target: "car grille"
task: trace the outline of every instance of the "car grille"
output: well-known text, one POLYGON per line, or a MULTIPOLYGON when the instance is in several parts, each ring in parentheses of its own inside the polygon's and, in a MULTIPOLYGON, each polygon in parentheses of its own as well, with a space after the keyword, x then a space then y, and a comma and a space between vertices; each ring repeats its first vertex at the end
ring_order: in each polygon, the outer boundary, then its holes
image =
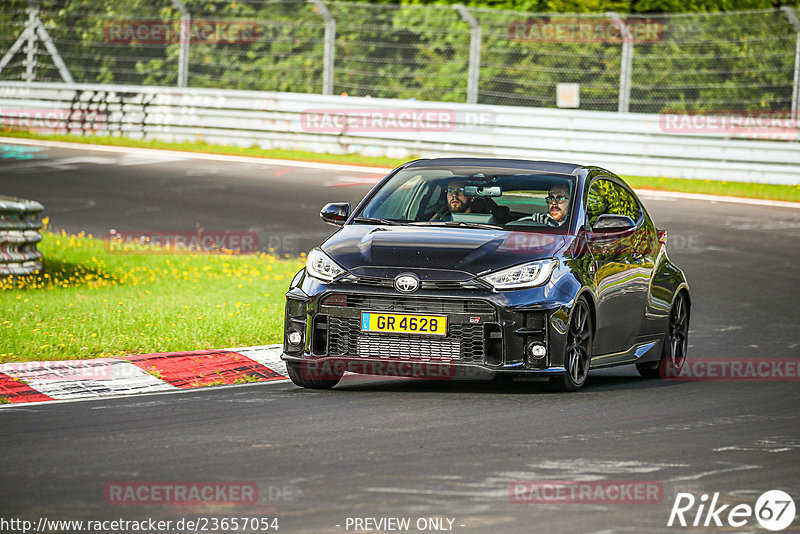
MULTIPOLYGON (((449 313, 494 314, 495 310, 490 303, 478 300, 406 298, 390 296, 386 297, 371 295, 357 295, 347 294, 346 299, 346 307, 364 310, 396 311, 433 313, 449 313)), ((322 306, 327 303, 323 300, 322 306)))
MULTIPOLYGON (((419 361, 447 361, 469 363, 483 363, 485 359, 485 348, 483 326, 478 324, 451 324, 449 328, 450 332, 446 337, 426 337, 414 335, 396 335, 376 333, 365 333, 361 331, 359 318, 351 318, 329 317, 329 354, 336 356, 355 356, 367 358, 395 358, 419 361)), ((409 310, 404 307, 404 311, 443 311, 441 310, 409 310)))
MULTIPOLYGON (((477 282, 468 280, 464 281, 420 281, 420 288, 425 289, 438 289, 442 290, 453 289, 476 289, 486 287, 477 282)), ((357 276, 352 274, 340 280, 341 282, 372 286, 394 288, 394 280, 375 277, 363 276, 357 276)))

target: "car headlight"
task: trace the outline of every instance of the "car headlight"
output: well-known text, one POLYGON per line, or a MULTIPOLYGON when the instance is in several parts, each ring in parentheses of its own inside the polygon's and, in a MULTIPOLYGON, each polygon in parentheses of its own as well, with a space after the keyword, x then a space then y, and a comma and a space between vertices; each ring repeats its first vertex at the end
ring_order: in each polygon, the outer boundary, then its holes
POLYGON ((494 289, 518 289, 538 286, 544 284, 548 281, 557 262, 553 257, 552 259, 539 260, 519 265, 483 276, 481 279, 491 284, 494 289))
POLYGON ((307 257, 306 269, 309 275, 325 282, 330 282, 346 272, 345 269, 340 266, 329 257, 320 249, 316 248, 311 251, 307 257))

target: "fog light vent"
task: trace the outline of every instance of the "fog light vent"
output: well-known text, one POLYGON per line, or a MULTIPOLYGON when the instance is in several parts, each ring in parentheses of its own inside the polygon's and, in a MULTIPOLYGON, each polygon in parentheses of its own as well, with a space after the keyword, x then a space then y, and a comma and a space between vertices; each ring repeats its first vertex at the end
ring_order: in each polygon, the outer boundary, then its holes
POLYGON ((314 317, 311 342, 311 349, 314 355, 326 355, 328 348, 328 316, 324 314, 318 314, 314 317))

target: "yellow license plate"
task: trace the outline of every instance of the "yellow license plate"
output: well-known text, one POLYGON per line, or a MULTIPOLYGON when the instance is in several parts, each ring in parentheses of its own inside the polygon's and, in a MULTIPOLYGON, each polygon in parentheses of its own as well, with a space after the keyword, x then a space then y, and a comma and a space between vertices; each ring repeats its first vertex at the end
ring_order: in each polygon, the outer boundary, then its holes
POLYGON ((362 312, 361 319, 361 330, 365 332, 376 332, 433 335, 439 335, 443 336, 447 334, 447 316, 441 315, 423 315, 370 312, 362 312))

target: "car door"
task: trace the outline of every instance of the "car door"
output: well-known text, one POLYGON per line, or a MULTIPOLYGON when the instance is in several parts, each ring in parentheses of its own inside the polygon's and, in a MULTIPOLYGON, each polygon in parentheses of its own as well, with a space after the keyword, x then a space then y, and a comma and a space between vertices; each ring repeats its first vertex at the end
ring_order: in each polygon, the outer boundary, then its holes
POLYGON ((617 354, 628 349, 639 335, 646 308, 649 283, 653 267, 650 255, 646 253, 649 245, 648 225, 642 209, 636 198, 621 184, 609 178, 602 177, 595 180, 590 186, 587 199, 587 242, 594 261, 594 280, 597 300, 596 329, 594 344, 595 363, 618 363, 625 360, 624 356, 617 354), (599 216, 605 214, 624 215, 631 218, 637 225, 633 230, 615 234, 593 234, 590 229, 599 216))

